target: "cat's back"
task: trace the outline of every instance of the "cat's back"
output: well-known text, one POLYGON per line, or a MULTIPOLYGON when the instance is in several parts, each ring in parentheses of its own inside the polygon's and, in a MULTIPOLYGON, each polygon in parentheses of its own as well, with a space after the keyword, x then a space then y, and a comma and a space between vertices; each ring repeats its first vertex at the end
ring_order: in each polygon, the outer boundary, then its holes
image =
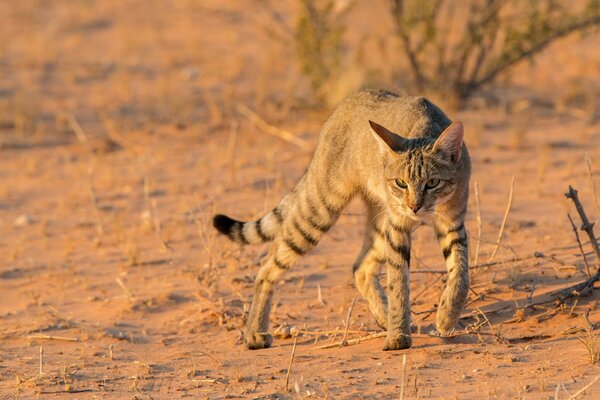
POLYGON ((405 137, 415 137, 426 136, 437 137, 451 122, 449 118, 434 104, 424 97, 420 96, 401 96, 385 90, 362 90, 347 97, 333 114, 332 119, 351 125, 355 134, 357 127, 361 131, 367 128, 369 119, 405 137))

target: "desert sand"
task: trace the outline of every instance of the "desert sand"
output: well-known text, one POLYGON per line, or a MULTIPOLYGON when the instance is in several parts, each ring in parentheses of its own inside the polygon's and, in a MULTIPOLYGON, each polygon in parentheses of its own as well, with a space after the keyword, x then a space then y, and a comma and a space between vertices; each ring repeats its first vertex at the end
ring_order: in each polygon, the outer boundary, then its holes
MULTIPOLYGON (((499 399, 598 398, 600 367, 591 363, 584 343, 599 342, 600 316, 600 289, 557 302, 555 291, 586 279, 588 274, 567 215, 580 224, 576 210, 563 193, 575 186, 592 222, 600 219, 600 129, 597 104, 600 73, 598 35, 568 38, 548 48, 536 63, 519 65, 502 91, 504 101, 483 106, 478 102, 448 115, 464 123, 473 169, 467 228, 470 236, 472 291, 455 338, 429 337, 436 305, 444 283, 443 258, 430 228, 419 228, 413 240, 411 290, 414 332, 413 347, 406 351, 382 352, 383 337, 341 347, 319 348, 340 341, 347 326, 349 341, 381 332, 353 284, 351 267, 364 235, 365 210, 354 200, 327 236, 278 284, 271 327, 291 327, 298 337, 287 390, 285 384, 294 338, 276 337, 272 349, 246 351, 241 340, 255 276, 267 246, 241 248, 216 233, 209 220, 218 211, 242 219, 256 218, 277 204, 304 171, 329 109, 295 108, 285 102, 298 79, 281 45, 264 32, 269 19, 257 1, 203 2, 25 2, 7 1, 0 4, 0 195, 0 398, 147 399, 177 398, 362 399, 407 399, 499 399), (240 112, 245 106, 271 126, 295 135, 296 145, 262 129, 240 112), (506 211, 514 176, 512 201, 498 250, 489 264, 506 211)), ((587 236, 580 234, 592 274, 598 266, 587 236)), ((378 8, 363 5, 362 19, 373 18, 378 8)))

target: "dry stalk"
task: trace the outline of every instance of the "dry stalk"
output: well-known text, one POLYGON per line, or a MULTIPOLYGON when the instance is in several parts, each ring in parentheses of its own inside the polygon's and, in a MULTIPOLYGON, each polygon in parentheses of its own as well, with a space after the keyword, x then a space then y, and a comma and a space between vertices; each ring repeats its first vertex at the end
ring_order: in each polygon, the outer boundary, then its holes
POLYGON ((169 251, 172 249, 164 239, 162 233, 162 228, 158 211, 157 203, 156 199, 152 198, 150 200, 152 220, 155 233, 164 250, 169 251))
MULTIPOLYGON (((189 214, 191 218, 196 226, 198 235, 206 253, 209 259, 209 265, 212 265, 213 261, 213 248, 215 241, 215 234, 212 229, 207 229, 207 226, 211 226, 205 218, 199 219, 191 207, 185 195, 182 195, 182 198, 189 214)), ((213 209, 211 213, 214 214, 214 209, 213 209)))
POLYGON ((292 351, 288 368, 286 373, 285 384, 285 391, 288 392, 289 390, 289 379, 295 355, 296 347, 298 338, 297 335, 294 339, 293 348, 292 346, 292 351))
POLYGON ((584 261, 588 278, 592 277, 587 259, 586 255, 581 243, 577 228, 569 214, 567 214, 570 223, 574 232, 579 249, 584 261))
POLYGON ((43 350, 43 346, 40 346, 39 351, 39 376, 44 375, 43 368, 43 361, 44 355, 43 350))
POLYGON ((477 211, 477 224, 478 232, 474 260, 473 264, 477 266, 479 259, 480 248, 482 233, 482 222, 481 215, 480 200, 478 182, 475 182, 475 196, 477 211))
POLYGON ((136 298, 134 294, 130 291, 121 279, 122 278, 118 277, 116 279, 117 284, 121 287, 131 302, 134 302, 136 298))
POLYGON ((582 204, 579 199, 577 190, 569 186, 569 191, 564 195, 568 198, 572 200, 582 221, 581 230, 587 233, 596 256, 596 265, 599 265, 597 272, 585 281, 569 287, 558 292, 560 300, 563 301, 567 298, 574 295, 578 296, 592 289, 595 282, 600 281, 600 249, 597 240, 593 231, 594 224, 589 222, 582 204))
POLYGON ((231 123, 230 130, 227 147, 227 157, 229 161, 230 167, 230 178, 232 182, 235 182, 236 174, 236 153, 239 124, 235 118, 231 123))
POLYGON ((578 212, 583 223, 582 222, 581 230, 585 231, 589 237, 595 254, 598 262, 600 262, 600 248, 596 238, 594 234, 593 229, 594 224, 589 222, 584 209, 578 197, 578 192, 573 188, 569 185, 569 191, 564 195, 568 198, 572 200, 578 212))
POLYGON ((501 226, 496 243, 495 247, 488 261, 491 262, 495 256, 500 246, 503 235, 504 230, 508 217, 512 204, 513 199, 514 187, 515 178, 513 174, 511 182, 509 197, 507 205, 501 226))
POLYGON ((406 377, 405 379, 406 373, 406 354, 403 354, 402 368, 401 383, 400 400, 404 400, 404 391, 405 383, 406 377))
POLYGON ((101 214, 100 208, 98 204, 97 196, 91 180, 91 171, 88 175, 88 190, 90 197, 91 202, 93 207, 96 220, 96 229, 100 239, 104 236, 104 229, 101 214))
POLYGON ((424 285, 423 289, 412 298, 412 302, 414 303, 419 297, 429 289, 433 287, 444 275, 440 274, 439 274, 437 278, 432 282, 429 282, 425 285, 424 285))
POLYGON ((341 347, 345 346, 346 338, 348 333, 348 329, 349 329, 351 315, 355 304, 356 298, 357 297, 354 297, 350 306, 347 317, 346 321, 344 334, 342 338, 342 340, 339 347, 341 348, 341 347))
POLYGON ((587 167, 588 175, 590 182, 592 194, 596 210, 597 213, 600 214, 600 204, 597 197, 595 182, 593 178, 593 176, 592 161, 587 152, 585 154, 586 163, 587 167))
POLYGON ((584 338, 578 337, 577 338, 585 347, 587 351, 589 359, 591 365, 595 365, 596 363, 600 362, 600 338, 593 334, 591 330, 588 330, 586 335, 584 338))
POLYGON ((89 142, 87 136, 72 113, 66 113, 67 120, 71 128, 74 132, 80 144, 83 146, 93 154, 93 151, 89 142))
POLYGON ((318 297, 317 299, 320 305, 326 305, 322 297, 322 292, 320 284, 318 282, 317 287, 317 291, 318 297))
POLYGON ((259 129, 264 132, 284 140, 295 145, 305 151, 310 151, 311 147, 310 144, 303 139, 290 132, 269 124, 257 114, 241 103, 236 103, 236 111, 248 119, 259 129))

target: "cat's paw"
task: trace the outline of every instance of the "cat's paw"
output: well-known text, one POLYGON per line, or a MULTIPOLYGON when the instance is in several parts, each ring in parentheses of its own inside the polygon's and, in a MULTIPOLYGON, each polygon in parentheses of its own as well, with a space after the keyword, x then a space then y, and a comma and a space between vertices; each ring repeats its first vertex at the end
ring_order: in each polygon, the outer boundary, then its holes
POLYGON ((247 348, 251 350, 262 349, 271 347, 273 339, 272 335, 266 332, 247 332, 245 336, 245 343, 247 348))
POLYGON ((447 315, 440 313, 438 313, 436 320, 436 329, 440 337, 441 336, 447 336, 451 334, 454 330, 455 325, 458 319, 459 318, 453 318, 447 315))
POLYGON ((411 347, 412 343, 412 339, 411 339, 410 335, 400 334, 389 334, 389 332, 385 340, 383 349, 384 351, 397 350, 407 349, 411 347))

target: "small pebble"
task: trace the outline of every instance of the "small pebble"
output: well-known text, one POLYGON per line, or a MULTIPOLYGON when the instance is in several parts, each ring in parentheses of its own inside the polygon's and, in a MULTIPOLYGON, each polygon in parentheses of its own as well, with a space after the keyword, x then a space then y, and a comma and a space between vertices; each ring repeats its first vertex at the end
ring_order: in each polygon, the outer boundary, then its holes
POLYGON ((22 214, 24 215, 21 215, 14 220, 14 224, 16 227, 20 227, 28 225, 32 223, 33 221, 32 217, 31 216, 27 214, 22 214))

